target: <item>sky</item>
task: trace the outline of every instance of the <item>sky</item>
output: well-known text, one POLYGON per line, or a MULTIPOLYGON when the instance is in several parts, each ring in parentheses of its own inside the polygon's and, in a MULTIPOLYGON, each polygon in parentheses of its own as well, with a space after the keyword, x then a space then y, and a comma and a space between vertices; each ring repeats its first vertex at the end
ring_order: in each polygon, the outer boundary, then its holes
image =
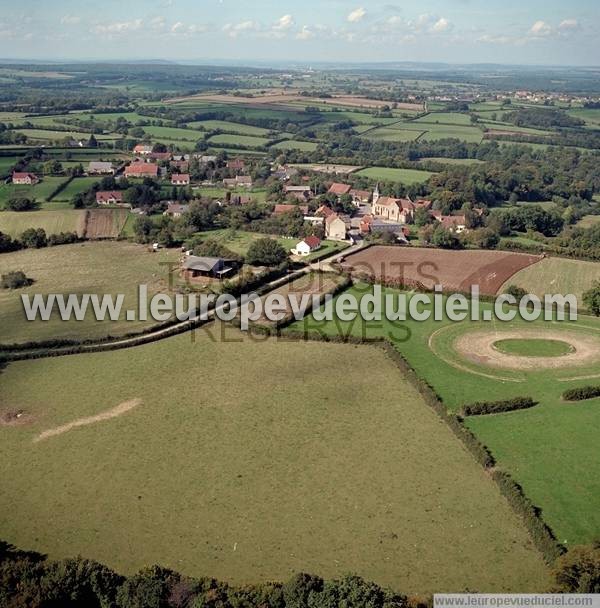
POLYGON ((157 59, 204 62, 227 60, 250 64, 254 61, 290 61, 308 65, 320 62, 368 62, 401 61, 546 65, 600 65, 600 0, 307 0, 293 2, 286 0, 33 0, 0 1, 0 58, 51 60, 142 60, 157 59))

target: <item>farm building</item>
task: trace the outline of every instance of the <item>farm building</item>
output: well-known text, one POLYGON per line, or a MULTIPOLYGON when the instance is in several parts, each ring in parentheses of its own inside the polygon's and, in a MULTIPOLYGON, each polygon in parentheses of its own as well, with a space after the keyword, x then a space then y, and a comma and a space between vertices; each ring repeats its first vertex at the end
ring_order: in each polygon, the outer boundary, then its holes
POLYGON ((88 166, 88 170, 87 171, 88 175, 110 175, 114 174, 114 169, 111 162, 95 161, 91 161, 88 166))
POLYGON ((239 186, 250 187, 252 186, 252 178, 249 176, 237 176, 234 178, 227 178, 223 179, 223 185, 226 187, 235 187, 239 186))
POLYGON ((304 205, 286 204, 276 204, 273 211, 272 216, 278 216, 290 212, 294 211, 298 208, 304 215, 308 214, 308 206, 304 205))
POLYGON ((163 162, 170 161, 173 155, 169 152, 151 152, 151 153, 147 155, 147 158, 152 161, 157 161, 157 162, 161 161, 163 162))
POLYGON ((371 193, 366 190, 361 190, 353 189, 348 193, 352 196, 353 202, 356 206, 360 206, 361 204, 365 204, 369 202, 371 197, 371 193))
POLYGON ((245 167, 245 163, 243 160, 239 159, 234 159, 227 161, 226 168, 236 172, 243 171, 245 167))
POLYGON ((286 186, 284 190, 286 195, 297 199, 304 202, 312 198, 313 195, 310 186, 286 186))
POLYGON ((120 191, 98 191, 96 194, 96 203, 100 205, 123 205, 123 193, 120 191))
POLYGON ((349 194, 352 188, 351 186, 346 184, 340 183, 334 183, 329 187, 328 193, 333 194, 339 197, 346 194, 349 194))
POLYGON ((292 251, 293 255, 303 256, 307 256, 313 252, 319 249, 321 245, 321 241, 318 237, 314 236, 310 236, 301 241, 300 241, 292 251))
POLYGON ((158 166, 152 163, 136 162, 126 167, 125 172, 125 177, 136 177, 141 178, 145 177, 156 178, 158 175, 158 166))
POLYGON ((12 183, 16 185, 34 185, 39 182, 39 178, 35 175, 31 173, 27 172, 14 172, 12 176, 12 183))
POLYGON ((163 214, 164 216, 175 217, 173 218, 181 217, 184 213, 188 211, 190 205, 169 202, 166 209, 163 214))
POLYGON ((449 216, 441 216, 437 218, 443 227, 455 233, 460 234, 466 230, 466 219, 464 215, 451 215, 449 216))
POLYGON ((186 186, 190 184, 190 178, 189 174, 173 174, 171 177, 171 183, 172 185, 181 186, 186 186))
POLYGON ((134 148, 133 150, 134 154, 139 155, 145 156, 151 154, 153 149, 152 145, 148 144, 137 144, 134 148))
POLYGON ((187 173, 189 170, 189 161, 185 160, 174 160, 170 162, 170 166, 171 168, 176 170, 181 173, 187 173))
POLYGON ((225 260, 221 258, 194 256, 190 254, 184 261, 182 267, 182 274, 185 279, 197 279, 201 278, 210 279, 219 279, 224 277, 233 272, 234 268, 233 264, 227 265, 225 260))

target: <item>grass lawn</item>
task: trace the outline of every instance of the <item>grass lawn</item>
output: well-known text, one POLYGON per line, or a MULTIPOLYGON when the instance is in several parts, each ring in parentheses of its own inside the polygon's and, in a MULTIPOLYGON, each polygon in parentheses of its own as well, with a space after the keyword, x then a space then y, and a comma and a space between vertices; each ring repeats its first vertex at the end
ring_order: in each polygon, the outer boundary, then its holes
POLYGON ((534 265, 518 272, 503 286, 501 291, 506 289, 510 284, 522 287, 529 292, 542 297, 546 294, 575 294, 582 306, 582 294, 590 288, 594 282, 600 280, 600 263, 552 257, 547 257, 534 265))
POLYGON ((208 144, 217 145, 244 146, 258 148, 268 145, 269 139, 262 137, 258 137, 233 134, 221 134, 212 136, 207 142, 208 144))
POLYGON ((64 201, 71 202, 75 195, 87 191, 96 183, 102 179, 97 177, 77 177, 70 182, 67 186, 54 197, 52 198, 52 202, 64 201))
POLYGON ((276 149, 287 150, 294 149, 306 152, 312 152, 316 150, 319 144, 315 142, 302 141, 296 140, 291 139, 291 140, 282 141, 272 146, 271 145, 271 149, 276 149))
POLYGON ((481 143, 483 136, 483 132, 476 127, 464 126, 452 126, 441 124, 439 125, 420 123, 427 127, 427 132, 419 139, 425 141, 435 141, 452 138, 461 140, 470 143, 481 143))
POLYGON ((446 590, 530 591, 546 589, 548 576, 523 527, 486 474, 380 350, 374 347, 248 339, 230 327, 224 337, 214 324, 197 333, 195 341, 187 334, 128 350, 14 363, 2 372, 1 403, 28 411, 32 424, 0 428, 0 484, 0 537, 16 545, 49 553, 51 558, 82 554, 128 573, 156 562, 186 574, 208 576, 239 583, 286 579, 294 572, 315 572, 327 578, 353 572, 407 593, 446 590), (118 418, 81 427, 36 443, 31 441, 45 430, 105 411, 135 398, 141 404, 118 418))
POLYGON ((0 345, 61 338, 78 339, 95 338, 137 331, 155 322, 125 321, 125 311, 129 308, 137 308, 137 286, 141 283, 148 284, 149 293, 167 289, 168 267, 160 263, 178 260, 178 250, 164 250, 158 253, 150 253, 145 247, 124 242, 110 242, 104 241, 59 246, 35 250, 31 249, 2 254, 0 258, 0 274, 20 269, 36 282, 30 287, 18 290, 0 290, 0 345), (121 320, 117 322, 96 321, 88 314, 85 320, 64 322, 54 316, 49 322, 28 322, 24 314, 21 301, 21 294, 33 295, 37 293, 114 294, 124 293, 125 297, 121 320))
POLYGON ((23 197, 41 202, 46 200, 60 184, 65 182, 69 179, 66 177, 44 177, 38 184, 30 186, 28 185, 17 185, 10 183, 0 183, 0 208, 4 208, 7 201, 13 198, 23 197))
POLYGON ((80 227, 80 221, 83 216, 83 211, 74 209, 54 210, 41 209, 36 211, 22 212, 4 211, 0 213, 0 232, 7 234, 13 237, 19 237, 27 228, 42 228, 46 231, 47 235, 63 232, 77 232, 80 227))
POLYGON ((5 177, 11 174, 12 168, 20 159, 22 157, 16 156, 0 156, 0 177, 5 177))
POLYGON ((356 172, 356 175, 364 176, 370 179, 401 182, 407 184, 422 183, 428 180, 434 173, 428 171, 411 169, 390 168, 384 167, 369 167, 356 172))
MULTIPOLYGON (((499 467, 509 472, 523 486, 525 493, 543 512, 544 519, 567 546, 592 541, 600 536, 600 512, 595 507, 600 496, 600 451, 596 448, 597 431, 600 421, 600 398, 576 405, 563 403, 560 396, 568 388, 589 384, 590 380, 567 380, 575 376, 600 375, 597 364, 559 370, 540 369, 535 371, 498 369, 466 358, 455 350, 454 341, 471 331, 489 328, 496 340, 502 339, 502 331, 539 328, 543 339, 545 330, 560 331, 574 331, 600 339, 600 322, 590 317, 583 317, 575 324, 516 321, 512 323, 453 323, 448 320, 417 322, 413 320, 364 324, 360 322, 317 322, 311 317, 291 325, 294 329, 310 328, 330 334, 388 335, 419 375, 433 387, 450 409, 456 410, 465 404, 483 400, 497 400, 520 396, 531 396, 540 404, 529 410, 496 415, 468 418, 468 425, 496 457, 499 467)), ((358 286, 351 289, 358 296, 372 291, 369 286, 358 286)), ((399 295, 398 290, 386 289, 383 294, 399 295)))
POLYGON ((213 239, 217 240, 237 254, 245 256, 251 244, 256 240, 263 238, 271 238, 276 240, 288 251, 294 247, 300 239, 294 238, 288 238, 238 230, 226 229, 214 230, 197 233, 201 237, 213 239))
POLYGON ((194 187, 193 190, 194 194, 201 197, 220 199, 225 199, 226 195, 228 192, 234 195, 245 195, 250 196, 257 202, 266 202, 267 190, 264 188, 242 188, 206 187, 194 187))
MULTIPOLYGON (((14 131, 25 135, 29 138, 34 140, 49 141, 61 141, 67 138, 79 139, 84 140, 88 140, 91 134, 89 132, 75 131, 66 131, 39 129, 14 129, 14 131)), ((121 137, 119 134, 95 134, 95 138, 100 141, 113 141, 121 137)))
POLYGON ((568 343, 557 340, 545 339, 503 339, 494 343, 493 347, 504 353, 530 357, 555 357, 564 355, 570 353, 573 349, 568 343))
POLYGON ((471 119, 469 114, 450 112, 434 112, 415 119, 413 122, 418 123, 435 123, 452 125, 469 126, 471 125, 471 119))
POLYGON ((164 138, 174 140, 185 140, 195 142, 203 140, 205 136, 204 132, 191 129, 159 126, 143 126, 144 131, 153 138, 164 138))
POLYGON ((267 135, 271 131, 268 129, 233 122, 217 120, 205 120, 188 123, 188 128, 195 129, 201 129, 209 131, 219 129, 226 132, 233 133, 238 133, 242 135, 257 136, 259 137, 267 135))
POLYGON ((417 124, 411 129, 394 128, 393 126, 385 127, 381 127, 374 129, 362 134, 362 137, 373 140, 383 141, 402 142, 413 141, 419 138, 425 132, 423 129, 419 130, 417 124))

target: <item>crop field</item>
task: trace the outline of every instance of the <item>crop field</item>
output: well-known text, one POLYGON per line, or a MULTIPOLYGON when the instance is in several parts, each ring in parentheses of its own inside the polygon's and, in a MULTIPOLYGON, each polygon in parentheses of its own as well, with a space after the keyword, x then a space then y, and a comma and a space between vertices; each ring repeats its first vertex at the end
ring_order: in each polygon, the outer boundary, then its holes
POLYGON ((123 231, 130 213, 127 209, 121 208, 116 208, 112 209, 90 209, 86 210, 84 220, 84 233, 85 237, 92 240, 95 239, 116 238, 120 236, 123 231))
POLYGON ((318 143, 314 142, 301 141, 292 139, 283 141, 271 146, 272 149, 280 149, 284 150, 295 149, 302 151, 308 152, 312 152, 316 150, 318 146, 318 143))
MULTIPOLYGON (((388 336, 420 376, 434 388, 449 409, 456 410, 465 404, 479 401, 508 399, 520 396, 530 396, 540 403, 532 409, 489 416, 476 416, 467 419, 467 424, 481 441, 490 448, 500 468, 506 470, 523 486, 525 493, 542 511, 544 519, 565 546, 594 541, 600 534, 600 513, 594 506, 600 493, 600 454, 595 446, 595 437, 600 420, 600 398, 571 405, 560 398, 565 389, 590 383, 590 376, 600 377, 600 324, 595 318, 581 317, 577 323, 535 322, 470 322, 452 323, 445 317, 440 321, 395 321, 369 322, 316 321, 311 317, 291 325, 291 329, 305 329, 333 335, 388 336), (528 358, 500 354, 489 346, 506 339, 518 339, 524 342, 539 340, 556 340, 577 346, 570 355, 528 358), (487 351, 496 353, 494 361, 486 359, 487 351), (481 348, 481 335, 487 341, 485 353, 481 348)), ((372 292, 372 286, 358 285, 350 289, 359 297, 372 292)), ((382 293, 396 297, 402 292, 385 288, 382 293)), ((481 310, 489 309, 491 305, 482 303, 481 310)))
POLYGON ((74 209, 54 210, 50 210, 42 209, 42 210, 27 212, 20 212, 6 211, 0 212, 0 232, 7 234, 14 238, 20 236, 27 228, 43 228, 47 235, 63 232, 80 232, 82 225, 83 211, 74 209))
POLYGON ((407 286, 422 286, 432 290, 437 283, 443 286, 444 291, 470 292, 472 285, 478 285, 482 294, 492 295, 518 271, 539 262, 541 257, 527 254, 492 251, 445 251, 437 249, 373 246, 346 257, 342 264, 345 270, 357 275, 371 276, 388 281, 396 281, 407 286))
POLYGON ((535 591, 547 587, 548 574, 524 529, 490 479, 379 349, 375 347, 251 340, 231 328, 209 325, 195 336, 183 335, 129 350, 14 363, 2 372, 1 403, 24 411, 26 424, 0 427, 1 484, 0 533, 7 541, 59 557, 81 553, 128 573, 155 562, 187 574, 208 576, 238 583, 286 579, 294 571, 316 571, 329 578, 351 572, 407 592, 470 589, 535 591), (151 372, 160 361, 161 375, 151 372), (345 377, 341 384, 330 378, 345 377))
POLYGON ((205 135, 204 131, 198 131, 191 129, 171 127, 151 126, 143 126, 144 132, 154 138, 164 138, 174 140, 179 140, 196 141, 204 139, 205 135))
POLYGON ((449 112, 436 112, 434 113, 430 113, 415 119, 411 122, 418 123, 434 123, 454 125, 468 126, 472 123, 468 114, 449 112))
POLYGON ((418 183, 422 183, 428 180, 434 173, 425 170, 405 169, 382 167, 370 167, 356 171, 356 175, 363 176, 375 180, 401 182, 408 185, 418 183))
POLYGON ((417 129, 417 125, 412 128, 396 128, 396 126, 391 126, 381 127, 362 133, 362 137, 369 139, 376 140, 398 142, 416 141, 426 131, 417 129))
MULTIPOLYGON (((75 131, 66 131, 39 129, 14 129, 14 131, 22 134, 33 140, 46 141, 61 141, 68 138, 87 140, 91 137, 89 132, 75 131)), ((95 138, 100 141, 113 141, 121 137, 117 134, 96 134, 95 138)))
POLYGON ((94 242, 38 249, 29 249, 0 255, 0 274, 15 270, 23 270, 35 283, 25 289, 0 291, 0 344, 20 343, 58 338, 79 339, 97 338, 134 332, 153 324, 153 322, 125 321, 124 314, 119 322, 96 321, 89 316, 82 322, 73 320, 66 322, 54 317, 48 322, 28 322, 25 318, 21 302, 21 294, 76 293, 125 294, 124 309, 128 307, 135 308, 137 303, 137 284, 146 283, 151 294, 168 288, 168 268, 164 263, 177 261, 177 251, 148 252, 145 247, 124 242, 94 242))
POLYGON ((30 186, 28 185, 17 185, 10 183, 0 183, 0 208, 3 208, 8 200, 20 197, 29 198, 41 202, 46 200, 60 184, 67 181, 68 177, 44 177, 38 184, 30 186))
POLYGON ((205 120, 188 123, 188 128, 195 129, 199 129, 209 131, 218 129, 225 132, 238 133, 242 135, 257 136, 259 137, 264 136, 270 133, 269 129, 227 121, 217 120, 205 120))
POLYGON ((593 283, 600 280, 600 264, 586 261, 552 257, 546 257, 533 266, 520 270, 503 285, 501 290, 506 288, 510 283, 526 289, 528 293, 532 293, 542 297, 546 294, 575 294, 582 307, 582 294, 592 287, 593 283))
POLYGON ((452 138, 461 140, 470 143, 481 143, 483 136, 483 132, 479 129, 475 127, 460 126, 438 125, 432 124, 428 131, 419 139, 426 141, 435 141, 452 138))
POLYGON ((77 177, 70 182, 67 186, 51 199, 52 202, 59 201, 66 201, 70 202, 77 194, 82 193, 90 189, 93 185, 99 181, 99 178, 95 177, 77 177))
POLYGON ((268 145, 270 140, 266 138, 243 135, 229 134, 220 134, 210 137, 207 141, 208 144, 217 145, 244 146, 258 148, 268 145))

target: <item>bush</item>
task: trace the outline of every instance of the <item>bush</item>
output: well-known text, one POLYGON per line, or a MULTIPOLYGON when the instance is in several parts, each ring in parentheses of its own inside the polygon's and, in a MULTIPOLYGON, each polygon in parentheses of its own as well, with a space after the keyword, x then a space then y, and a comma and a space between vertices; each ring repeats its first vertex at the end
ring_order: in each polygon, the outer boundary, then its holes
POLYGON ((12 271, 5 274, 1 275, 0 280, 0 287, 4 289, 16 289, 28 286, 34 282, 29 278, 27 277, 23 271, 12 271))
POLYGON ((529 397, 515 397, 515 398, 507 400, 480 402, 466 405, 461 409, 462 416, 471 416, 493 414, 531 408, 537 405, 536 401, 529 397))
POLYGON ((6 204, 6 209, 13 211, 30 211, 35 209, 39 206, 36 201, 26 198, 14 198, 9 200, 6 204))
POLYGON ((48 246, 53 246, 65 244, 69 244, 77 242, 80 240, 76 232, 62 232, 57 234, 53 234, 48 237, 47 242, 48 246))
POLYGON ((47 246, 47 238, 45 230, 41 228, 36 229, 34 228, 29 228, 23 232, 20 239, 23 245, 27 248, 41 248, 47 246))
POLYGON ((282 263, 287 259, 288 255, 286 251, 276 240, 268 238, 256 239, 250 246, 246 258, 247 263, 256 266, 276 266, 282 263))
POLYGON ((557 561, 554 571, 556 586, 552 591, 556 593, 600 593, 600 542, 596 541, 592 546, 585 546, 575 547, 557 561))
POLYGON ((596 398, 600 396, 600 384, 595 386, 587 386, 571 389, 564 392, 562 396, 563 400, 568 401, 578 401, 596 398))
POLYGON ((600 316, 600 281, 597 281, 590 290, 586 291, 583 295, 583 301, 588 310, 596 316, 600 316))
POLYGON ((511 295, 515 298, 518 303, 528 293, 524 288, 511 284, 505 291, 506 294, 511 295))

